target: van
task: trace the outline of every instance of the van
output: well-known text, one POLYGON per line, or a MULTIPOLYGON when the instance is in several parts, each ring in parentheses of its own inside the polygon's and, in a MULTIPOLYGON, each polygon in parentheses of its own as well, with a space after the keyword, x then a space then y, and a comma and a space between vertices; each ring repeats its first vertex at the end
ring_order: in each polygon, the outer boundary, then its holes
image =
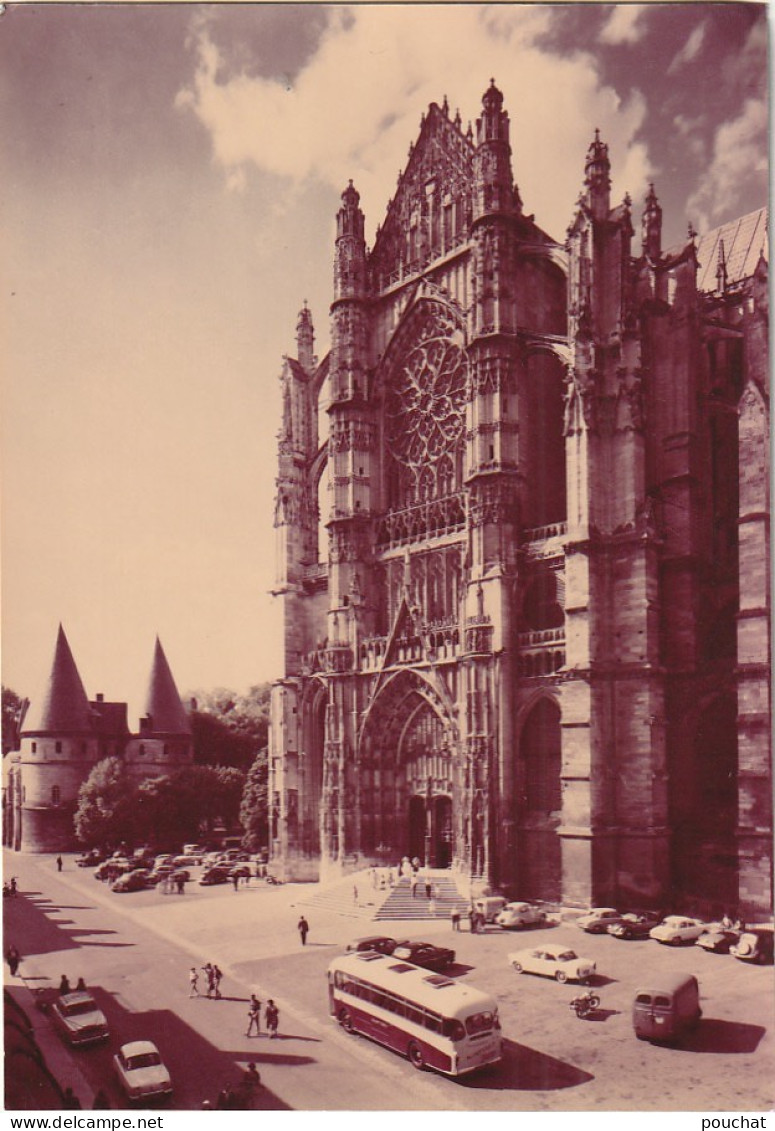
POLYGON ((637 1039, 668 1042, 678 1040, 686 1031, 696 1028, 703 1013, 699 1005, 699 987, 696 977, 689 975, 668 975, 642 985, 636 992, 633 1004, 633 1025, 637 1039))
POLYGON ((491 923, 495 922, 497 916, 507 904, 505 897, 492 895, 479 897, 474 900, 473 907, 475 912, 484 916, 485 923, 491 923))

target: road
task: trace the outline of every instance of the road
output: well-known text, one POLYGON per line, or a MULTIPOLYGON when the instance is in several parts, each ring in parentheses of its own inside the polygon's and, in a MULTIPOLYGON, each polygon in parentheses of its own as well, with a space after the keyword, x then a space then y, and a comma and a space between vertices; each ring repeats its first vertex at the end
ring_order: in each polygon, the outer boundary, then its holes
POLYGON ((87 978, 115 1033, 109 1046, 74 1053, 92 1088, 109 1086, 112 1102, 121 1106, 109 1061, 118 1044, 142 1036, 158 1043, 176 1086, 171 1107, 190 1111, 210 1099, 252 1058, 267 1085, 263 1106, 307 1110, 585 1111, 589 1110, 758 1111, 771 1109, 774 1060, 772 967, 758 968, 692 947, 676 950, 648 941, 627 942, 582 933, 570 923, 523 932, 453 933, 447 923, 391 925, 387 933, 439 940, 458 949, 457 975, 498 996, 506 1054, 500 1067, 458 1082, 415 1070, 400 1057, 359 1037, 348 1037, 328 1019, 324 969, 348 938, 375 930, 366 913, 341 914, 304 904, 315 891, 314 885, 203 888, 191 883, 183 897, 147 892, 115 895, 67 858, 61 876, 48 858, 9 857, 6 874, 17 874, 22 896, 5 902, 7 942, 15 941, 25 956, 23 971, 31 985, 57 985, 61 974, 87 978), (636 1041, 629 1017, 633 988, 646 975, 671 970, 696 974, 700 982, 704 1019, 697 1033, 675 1049, 636 1041), (539 977, 515 974, 506 962, 509 950, 557 941, 597 961, 602 1008, 594 1020, 578 1021, 567 1007, 575 989, 539 977), (281 1008, 280 1040, 245 1038, 247 999, 254 990, 262 1001, 272 996, 281 1008), (216 961, 226 973, 221 1001, 188 998, 188 968, 216 961), (312 926, 307 946, 302 948, 294 925, 302 908, 312 926))

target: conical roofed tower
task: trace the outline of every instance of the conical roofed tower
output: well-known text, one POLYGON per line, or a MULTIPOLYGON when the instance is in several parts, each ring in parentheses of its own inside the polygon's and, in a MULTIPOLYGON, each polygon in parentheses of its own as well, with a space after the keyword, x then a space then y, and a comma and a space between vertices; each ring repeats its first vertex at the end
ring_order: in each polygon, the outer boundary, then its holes
POLYGON ((57 734, 90 733, 93 728, 93 716, 84 687, 63 628, 60 623, 52 666, 44 693, 38 701, 32 702, 30 711, 23 725, 22 734, 57 734))
POLYGON ((178 691, 164 651, 157 636, 145 705, 145 715, 148 720, 147 731, 158 734, 181 735, 189 735, 191 731, 189 720, 178 691))

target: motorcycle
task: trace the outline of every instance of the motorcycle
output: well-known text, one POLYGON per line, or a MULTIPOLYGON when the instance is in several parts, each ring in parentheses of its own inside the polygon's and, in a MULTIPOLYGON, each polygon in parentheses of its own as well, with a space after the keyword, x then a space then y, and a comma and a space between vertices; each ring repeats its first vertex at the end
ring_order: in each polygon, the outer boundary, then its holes
POLYGON ((590 991, 586 991, 571 1000, 568 1007, 574 1011, 579 1019, 586 1019, 600 1007, 600 997, 590 991))

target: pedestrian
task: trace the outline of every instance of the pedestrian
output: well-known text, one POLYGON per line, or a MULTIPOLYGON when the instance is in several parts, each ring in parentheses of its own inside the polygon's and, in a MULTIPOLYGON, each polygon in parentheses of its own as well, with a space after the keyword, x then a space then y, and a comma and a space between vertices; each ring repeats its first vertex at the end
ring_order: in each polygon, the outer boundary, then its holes
POLYGON ((265 1011, 265 1021, 267 1030, 270 1038, 275 1038, 278 1036, 279 1014, 279 1010, 272 999, 268 999, 265 1011))
POLYGON ((261 1003, 257 998, 255 994, 251 994, 248 1013, 249 1023, 246 1036, 251 1037, 253 1026, 255 1026, 256 1036, 260 1036, 260 1017, 261 1003))
POLYGON ((81 1109, 81 1103, 73 1091, 72 1087, 69 1086, 65 1088, 62 1100, 62 1106, 66 1109, 81 1109))
POLYGON ((432 896, 432 883, 429 877, 426 877, 425 882, 425 894, 427 900, 431 900, 432 896))
POLYGON ((10 890, 11 896, 15 896, 17 892, 17 878, 13 875, 10 880, 10 890))
POLYGON ((237 872, 234 872, 231 877, 234 891, 237 892, 239 883, 239 876, 237 872))
POLYGON ((103 1089, 99 1089, 96 1093, 93 1100, 92 1105, 92 1110, 99 1110, 110 1109, 111 1105, 108 1097, 106 1093, 103 1089))
POLYGON ((214 988, 214 974, 212 965, 208 962, 202 969, 207 980, 207 991, 206 995, 208 998, 212 995, 214 988))
POLYGON ((435 901, 432 897, 428 903, 428 909, 430 916, 435 917, 436 915, 436 905, 435 901))
POLYGON ((178 894, 184 894, 185 886, 185 878, 181 875, 177 875, 176 880, 177 890, 178 894))
POLYGON ((476 913, 472 905, 469 910, 467 915, 469 922, 469 927, 470 933, 474 933, 475 929, 476 913))
POLYGON ((309 925, 305 917, 302 915, 299 920, 297 926, 302 944, 302 945, 306 945, 306 940, 309 929, 309 925))
POLYGON ((58 855, 56 859, 57 868, 58 872, 61 872, 63 867, 63 861, 61 855, 58 855))
POLYGON ((84 979, 81 975, 77 981, 75 988, 76 992, 87 992, 87 987, 84 979))
POLYGON ((254 1092, 261 1087, 261 1078, 254 1062, 250 1061, 243 1075, 243 1082, 245 1087, 249 1093, 254 1092))
POLYGON ((216 963, 213 967, 213 981, 215 994, 215 998, 221 999, 220 984, 223 976, 224 975, 216 963))
POLYGON ((355 905, 357 906, 359 902, 359 894, 357 885, 353 885, 353 900, 355 905))
POLYGON ((199 996, 198 985, 198 972, 196 968, 192 966, 189 973, 190 990, 189 997, 199 996))
POLYGON ((459 910, 457 907, 453 907, 451 911, 451 920, 452 930, 458 932, 460 931, 460 923, 461 915, 459 910))
POLYGON ((13 945, 9 947, 7 954, 7 961, 11 975, 15 977, 21 961, 20 951, 13 945))
POLYGON ((418 881, 416 873, 413 873, 410 881, 411 893, 413 899, 416 898, 416 892, 418 884, 418 881))
POLYGON ((59 988, 59 995, 65 995, 71 993, 71 987, 67 977, 64 973, 61 977, 59 988))

